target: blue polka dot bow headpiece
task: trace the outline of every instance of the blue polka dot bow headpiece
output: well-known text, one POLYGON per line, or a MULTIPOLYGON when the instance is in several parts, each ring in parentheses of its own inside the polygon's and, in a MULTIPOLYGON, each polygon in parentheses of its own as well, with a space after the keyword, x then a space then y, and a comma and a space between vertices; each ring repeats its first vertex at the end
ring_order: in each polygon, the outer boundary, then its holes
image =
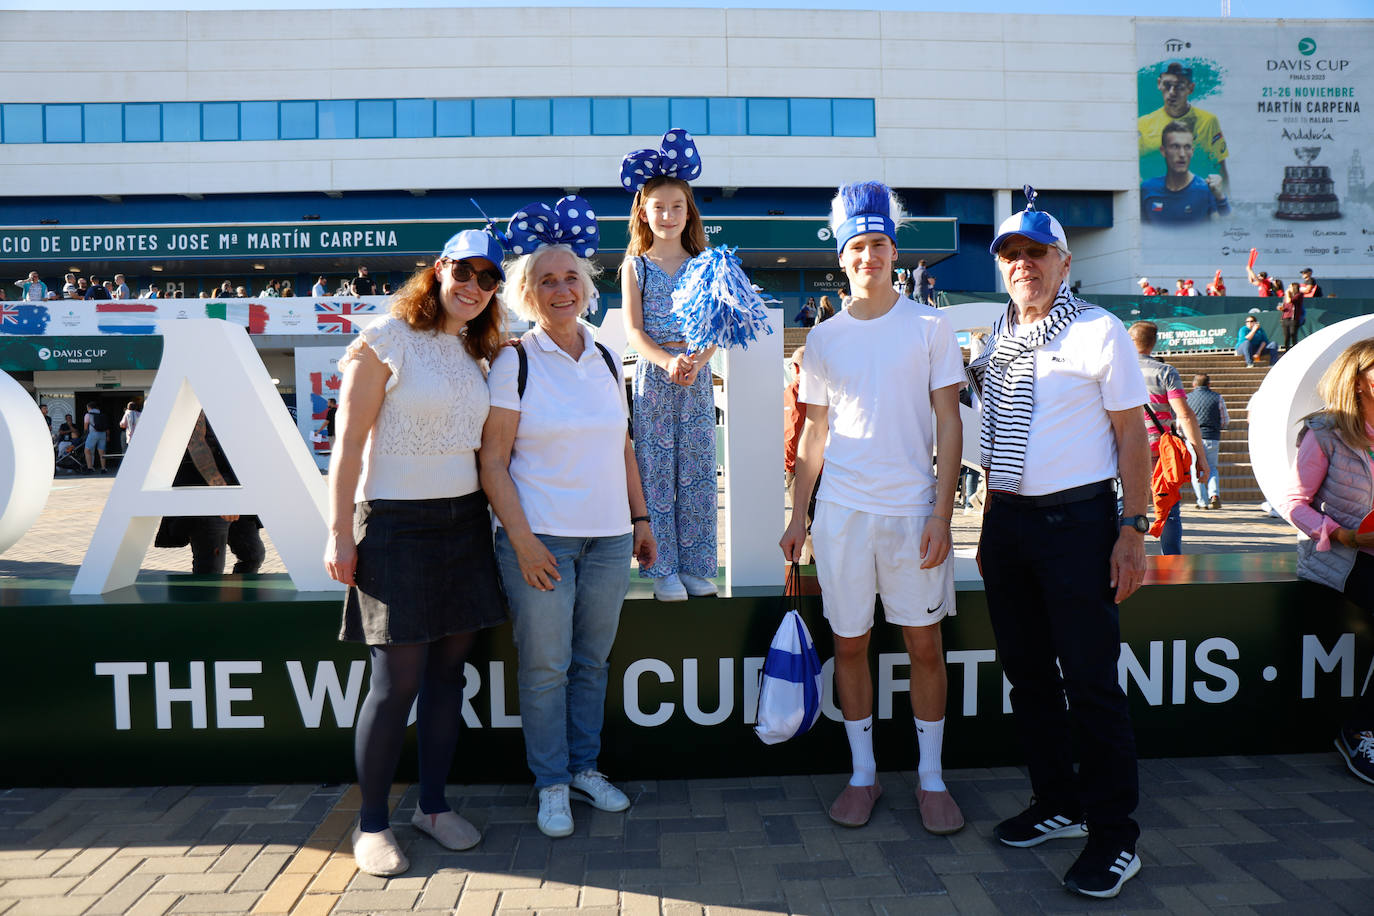
POLYGON ((635 193, 649 180, 656 177, 671 177, 690 182, 700 176, 702 167, 699 154, 691 135, 683 129, 675 128, 664 134, 659 150, 643 149, 634 151, 625 156, 622 162, 620 174, 622 187, 630 193, 635 193))
POLYGON ((517 255, 528 254, 546 245, 567 243, 578 257, 588 258, 595 254, 599 241, 599 230, 595 214, 587 200, 575 195, 562 198, 551 207, 541 202, 528 204, 515 213, 509 223, 503 242, 509 251, 517 255))

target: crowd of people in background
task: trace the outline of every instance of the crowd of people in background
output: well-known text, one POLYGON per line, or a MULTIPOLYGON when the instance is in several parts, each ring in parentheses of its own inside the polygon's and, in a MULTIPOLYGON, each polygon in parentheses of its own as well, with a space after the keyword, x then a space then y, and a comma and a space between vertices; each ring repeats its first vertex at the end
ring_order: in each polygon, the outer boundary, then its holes
MULTIPOLYGON (((185 290, 172 286, 164 291, 155 283, 136 291, 129 286, 125 274, 118 273, 108 280, 97 276, 79 276, 74 272, 65 273, 60 291, 48 285, 36 271, 30 271, 25 278, 14 281, 13 285, 20 288, 19 301, 147 299, 186 298, 185 290)), ((319 276, 308 294, 313 297, 333 297, 391 295, 393 291, 390 282, 377 283, 370 277, 367 266, 359 266, 356 276, 341 278, 331 293, 326 276, 319 276)), ((259 298, 290 298, 298 296, 291 279, 269 279, 254 293, 247 285, 224 279, 215 290, 212 283, 197 295, 202 299, 259 298)), ((0 300, 5 299, 5 293, 0 288, 0 300)))

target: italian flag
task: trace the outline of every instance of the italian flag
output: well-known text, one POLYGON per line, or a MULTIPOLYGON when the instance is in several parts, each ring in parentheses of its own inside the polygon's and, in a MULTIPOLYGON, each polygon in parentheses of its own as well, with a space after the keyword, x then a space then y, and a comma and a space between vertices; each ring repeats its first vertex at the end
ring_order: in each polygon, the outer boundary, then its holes
POLYGON ((268 318, 268 310, 265 304, 253 302, 211 302, 206 304, 206 317, 222 319, 246 328, 250 334, 264 334, 268 318))

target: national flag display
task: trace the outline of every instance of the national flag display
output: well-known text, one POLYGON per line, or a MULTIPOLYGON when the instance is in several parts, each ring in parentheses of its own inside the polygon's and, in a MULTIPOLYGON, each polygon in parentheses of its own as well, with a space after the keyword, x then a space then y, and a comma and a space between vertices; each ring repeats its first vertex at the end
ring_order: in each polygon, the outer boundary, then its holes
POLYGON ((95 308, 98 328, 101 333, 110 334, 156 334, 156 322, 158 317, 159 305, 141 300, 110 300, 96 302, 95 308))
POLYGON ((45 333, 49 325, 50 315, 47 306, 0 301, 0 334, 23 335, 37 335, 45 333))
POLYGON ((378 305, 370 302, 331 300, 333 301, 316 301, 314 305, 317 329, 326 333, 354 333, 360 328, 362 323, 378 314, 378 305))

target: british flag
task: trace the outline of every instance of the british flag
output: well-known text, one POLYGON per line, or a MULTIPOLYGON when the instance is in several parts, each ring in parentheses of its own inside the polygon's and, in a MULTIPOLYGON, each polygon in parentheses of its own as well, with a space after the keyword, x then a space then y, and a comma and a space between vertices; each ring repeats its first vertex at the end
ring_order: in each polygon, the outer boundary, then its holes
POLYGON ((316 314, 317 330, 326 333, 354 333, 364 322, 377 314, 377 306, 373 303, 332 300, 330 301, 317 301, 314 306, 316 314))
POLYGON ((0 324, 19 324, 19 311, 17 307, 12 305, 7 302, 0 302, 0 324))

